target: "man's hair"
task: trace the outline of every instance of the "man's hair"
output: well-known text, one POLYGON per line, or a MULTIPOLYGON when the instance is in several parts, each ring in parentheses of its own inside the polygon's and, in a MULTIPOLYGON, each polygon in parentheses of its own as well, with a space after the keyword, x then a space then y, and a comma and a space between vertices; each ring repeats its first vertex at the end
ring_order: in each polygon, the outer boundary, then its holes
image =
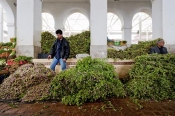
POLYGON ((62 35, 63 34, 62 29, 61 31, 60 29, 56 31, 56 34, 58 34, 62 35))
POLYGON ((161 38, 157 40, 157 44, 162 41, 164 41, 164 39, 161 39, 161 38))

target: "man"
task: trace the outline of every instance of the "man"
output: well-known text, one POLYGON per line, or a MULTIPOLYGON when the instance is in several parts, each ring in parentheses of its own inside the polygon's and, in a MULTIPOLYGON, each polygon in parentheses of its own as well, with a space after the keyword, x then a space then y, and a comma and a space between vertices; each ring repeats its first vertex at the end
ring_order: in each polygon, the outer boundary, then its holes
POLYGON ((165 42, 164 41, 163 39, 159 39, 157 42, 157 46, 151 48, 150 50, 150 54, 155 54, 153 53, 162 54, 167 54, 168 52, 166 47, 164 47, 165 42))
POLYGON ((64 33, 60 30, 58 30, 57 29, 56 34, 58 38, 57 39, 52 46, 51 50, 49 54, 51 55, 48 56, 48 60, 49 59, 53 58, 53 60, 50 67, 54 72, 55 70, 55 68, 58 63, 61 65, 62 70, 65 70, 66 68, 66 61, 68 58, 70 53, 70 49, 69 42, 64 38, 62 34, 64 33))

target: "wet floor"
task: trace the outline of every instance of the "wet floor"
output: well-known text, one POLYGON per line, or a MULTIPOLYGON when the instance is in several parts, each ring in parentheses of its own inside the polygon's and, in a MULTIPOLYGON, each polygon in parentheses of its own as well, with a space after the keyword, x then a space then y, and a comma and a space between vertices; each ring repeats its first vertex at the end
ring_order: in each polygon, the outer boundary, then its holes
POLYGON ((92 103, 88 103, 80 107, 74 106, 66 106, 62 104, 59 102, 49 102, 41 103, 25 104, 9 102, 9 103, 0 102, 0 116, 175 116, 175 101, 150 102, 143 102, 140 104, 144 107, 140 109, 139 106, 134 103, 128 99, 111 99, 110 101, 104 102, 92 103))

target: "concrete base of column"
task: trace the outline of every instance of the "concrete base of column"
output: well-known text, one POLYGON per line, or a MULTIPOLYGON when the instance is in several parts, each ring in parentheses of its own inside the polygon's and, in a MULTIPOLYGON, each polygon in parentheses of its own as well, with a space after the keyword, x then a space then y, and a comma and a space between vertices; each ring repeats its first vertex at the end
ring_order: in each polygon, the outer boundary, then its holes
POLYGON ((17 56, 21 55, 25 56, 29 56, 34 58, 38 58, 38 53, 42 52, 41 51, 41 47, 37 46, 29 45, 19 45, 16 47, 17 55, 17 56))
POLYGON ((107 58, 107 45, 91 45, 90 50, 90 54, 92 58, 107 58))
POLYGON ((167 49, 169 53, 171 53, 175 54, 175 44, 168 44, 164 46, 167 48, 167 49))

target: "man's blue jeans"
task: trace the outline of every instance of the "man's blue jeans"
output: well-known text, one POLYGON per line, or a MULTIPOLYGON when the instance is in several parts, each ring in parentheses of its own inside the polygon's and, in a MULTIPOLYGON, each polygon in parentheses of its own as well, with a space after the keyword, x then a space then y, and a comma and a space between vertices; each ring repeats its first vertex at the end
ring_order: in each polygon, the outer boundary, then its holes
POLYGON ((66 62, 62 60, 64 59, 60 58, 59 60, 54 57, 54 58, 50 66, 50 67, 54 72, 55 70, 55 68, 58 63, 61 65, 62 70, 66 70, 66 62))

